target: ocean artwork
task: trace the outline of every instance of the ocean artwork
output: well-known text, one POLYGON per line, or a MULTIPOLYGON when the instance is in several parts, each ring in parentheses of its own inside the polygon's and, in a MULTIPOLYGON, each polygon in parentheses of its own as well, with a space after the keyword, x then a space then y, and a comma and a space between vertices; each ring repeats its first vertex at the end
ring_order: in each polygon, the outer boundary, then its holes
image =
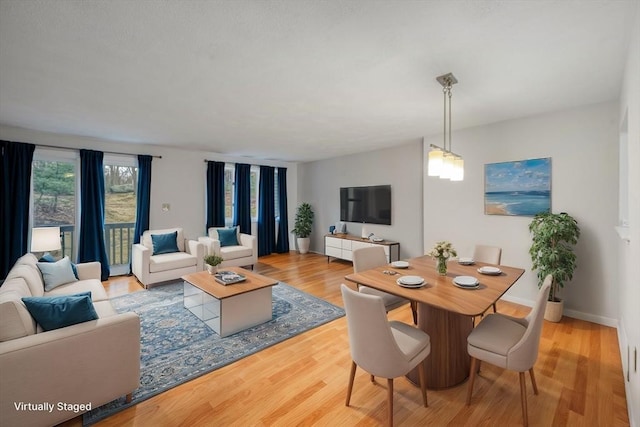
POLYGON ((551 157, 508 162, 485 164, 485 215, 533 216, 542 212, 551 212, 551 157))

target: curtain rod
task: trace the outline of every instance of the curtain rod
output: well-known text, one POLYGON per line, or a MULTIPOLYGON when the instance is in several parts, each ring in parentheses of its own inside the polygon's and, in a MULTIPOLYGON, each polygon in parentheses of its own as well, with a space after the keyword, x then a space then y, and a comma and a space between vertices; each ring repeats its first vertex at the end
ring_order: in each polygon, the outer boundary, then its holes
MULTIPOLYGON (((39 147, 54 148, 54 149, 75 150, 81 150, 76 148, 66 147, 54 146, 45 144, 33 144, 39 147)), ((107 154, 124 155, 138 155, 136 154, 107 151, 103 151, 103 153, 107 154)), ((154 155, 152 155, 153 158, 157 158, 162 159, 162 156, 154 155)))

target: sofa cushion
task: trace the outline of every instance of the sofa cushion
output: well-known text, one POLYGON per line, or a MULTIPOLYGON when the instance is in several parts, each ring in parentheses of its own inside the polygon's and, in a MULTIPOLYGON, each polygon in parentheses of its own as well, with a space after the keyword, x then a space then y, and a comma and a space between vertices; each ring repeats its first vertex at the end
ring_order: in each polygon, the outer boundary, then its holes
POLYGON ((228 246, 226 247, 221 247, 220 251, 222 258, 226 261, 241 258, 247 257, 251 257, 253 253, 252 247, 238 246, 228 246))
POLYGON ((164 234, 171 233, 175 231, 177 232, 177 244, 179 252, 184 252, 185 248, 184 239, 185 241, 183 230, 182 228, 174 228, 170 229, 148 230, 143 232, 141 240, 141 244, 143 245, 153 252, 153 245, 151 237, 152 234, 164 234))
POLYGON ((44 286, 42 276, 36 265, 37 261, 34 256, 35 263, 33 265, 24 263, 15 264, 9 272, 6 278, 7 281, 13 278, 22 277, 30 289, 31 296, 44 296, 44 286))
POLYGON ((56 262, 38 262, 37 266, 41 273, 43 278, 45 291, 50 291, 59 286, 71 282, 78 281, 73 271, 69 258, 67 256, 56 262))
POLYGON ((78 294, 59 296, 33 297, 24 297, 22 300, 32 316, 45 332, 46 331, 57 329, 92 320, 99 319, 93 305, 90 291, 78 294))
MULTIPOLYGON (((38 262, 42 262, 55 263, 57 260, 49 253, 45 253, 39 260, 38 258, 38 262)), ((75 265, 72 261, 71 263, 71 267, 76 278, 77 279, 79 279, 76 263, 75 265)))
POLYGON ((28 311, 21 298, 31 296, 30 290, 24 279, 19 276, 10 280, 6 280, 0 288, 0 342, 20 338, 26 336, 36 334, 36 323, 28 311))
POLYGON ((113 307, 110 301, 107 300, 103 301, 93 302, 94 308, 98 315, 98 318, 102 319, 108 317, 113 316, 118 314, 116 310, 113 307))
POLYGON ((217 228, 218 239, 221 247, 234 246, 238 246, 238 240, 237 236, 238 232, 238 227, 232 227, 228 228, 217 228))
POLYGON ((153 247, 153 255, 169 253, 178 252, 177 239, 177 231, 171 233, 161 234, 151 234, 152 243, 153 247))
POLYGON ((150 256, 150 262, 149 271, 152 273, 188 267, 197 266, 197 260, 196 256, 183 252, 175 252, 173 253, 154 255, 150 256))
POLYGON ((98 301, 108 300, 108 296, 104 287, 100 281, 96 279, 88 279, 69 283, 58 287, 48 292, 47 291, 46 296, 55 296, 75 294, 90 291, 91 293, 91 298, 94 303, 98 301))

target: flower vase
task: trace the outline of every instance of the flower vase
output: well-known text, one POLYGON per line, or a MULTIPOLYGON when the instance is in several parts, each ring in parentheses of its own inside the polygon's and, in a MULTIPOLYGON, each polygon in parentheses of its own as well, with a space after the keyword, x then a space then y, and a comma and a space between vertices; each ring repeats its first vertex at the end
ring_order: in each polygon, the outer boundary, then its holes
POLYGON ((218 265, 214 266, 207 264, 207 269, 209 273, 209 274, 213 275, 213 274, 217 273, 218 269, 218 265))
POLYGON ((447 272, 447 263, 448 259, 444 257, 437 257, 436 260, 436 267, 438 274, 442 276, 446 276, 447 272))

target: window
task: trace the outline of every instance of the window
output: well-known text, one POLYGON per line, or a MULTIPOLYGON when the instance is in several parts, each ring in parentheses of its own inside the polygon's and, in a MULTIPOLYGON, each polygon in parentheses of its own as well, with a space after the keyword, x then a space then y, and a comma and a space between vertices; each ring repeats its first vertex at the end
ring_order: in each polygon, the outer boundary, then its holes
POLYGON ((76 223, 78 213, 76 196, 78 185, 77 175, 78 165, 77 153, 48 150, 37 148, 34 154, 34 160, 32 164, 32 190, 31 195, 32 227, 53 226, 59 226, 61 231, 61 240, 62 248, 61 252, 52 254, 57 257, 68 256, 74 260, 76 255, 76 223))
POLYGON ((130 250, 132 246, 136 217, 137 197, 136 193, 137 187, 138 170, 136 158, 129 156, 123 156, 105 155, 104 160, 105 198, 105 227, 104 232, 106 248, 112 275, 127 274, 130 261, 130 250))
MULTIPOLYGON (((233 225, 233 221, 235 206, 234 194, 235 188, 235 164, 225 164, 225 222, 227 226, 233 225)), ((252 165, 250 172, 250 199, 251 222, 257 222, 258 212, 258 201, 259 193, 258 189, 259 177, 259 167, 252 165)))

